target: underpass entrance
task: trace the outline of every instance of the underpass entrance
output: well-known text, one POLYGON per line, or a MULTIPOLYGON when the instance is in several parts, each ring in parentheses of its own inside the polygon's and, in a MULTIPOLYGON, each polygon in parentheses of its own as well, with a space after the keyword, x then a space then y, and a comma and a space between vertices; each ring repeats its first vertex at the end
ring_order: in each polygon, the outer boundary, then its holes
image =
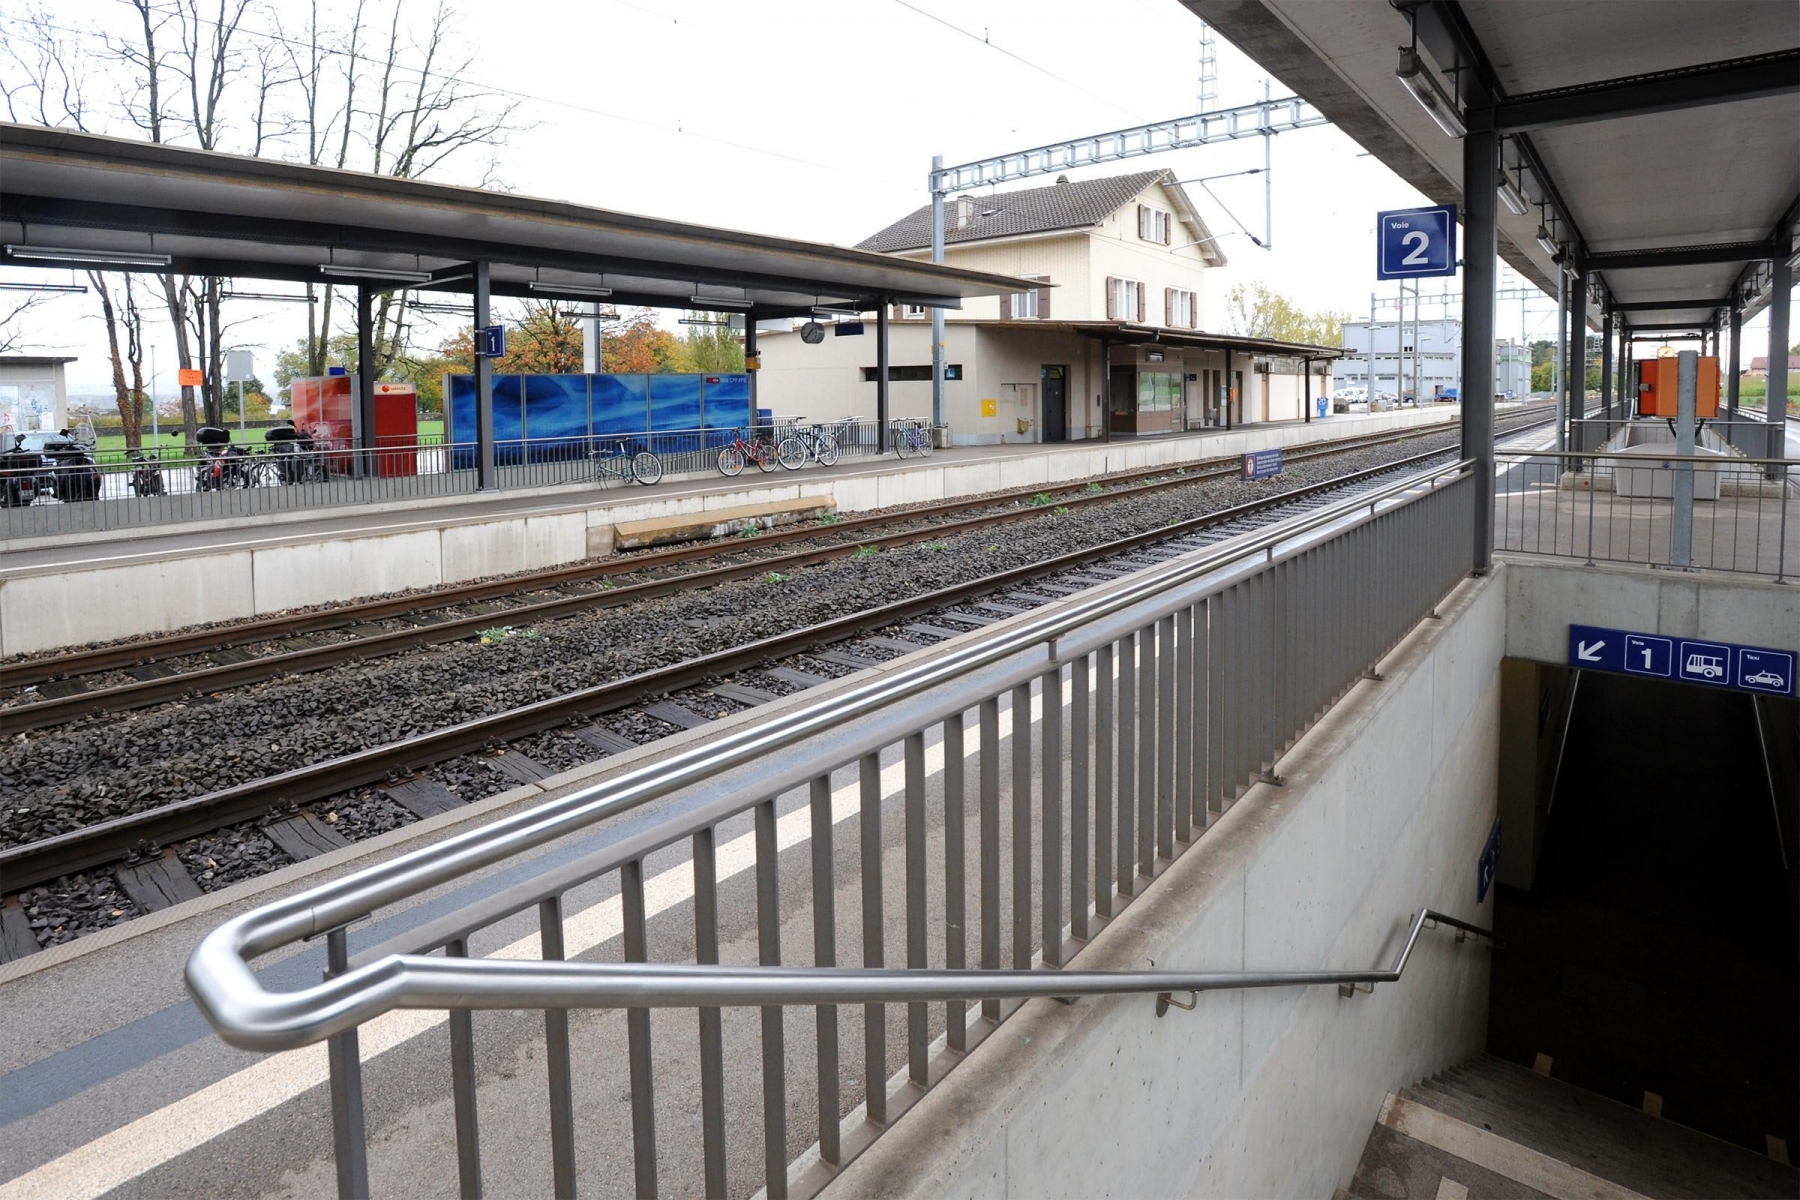
POLYGON ((1800 1127, 1797 937, 1800 926, 1793 839, 1800 782, 1794 764, 1798 708, 1795 700, 1508 660, 1501 752, 1505 849, 1493 921, 1504 950, 1494 956, 1488 1044, 1494 1054, 1761 1153, 1792 1153, 1800 1127))

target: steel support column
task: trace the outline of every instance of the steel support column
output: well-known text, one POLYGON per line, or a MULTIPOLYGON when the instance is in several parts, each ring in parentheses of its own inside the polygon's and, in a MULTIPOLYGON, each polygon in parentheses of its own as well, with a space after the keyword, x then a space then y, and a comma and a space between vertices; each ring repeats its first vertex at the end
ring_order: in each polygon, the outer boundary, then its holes
POLYGON ((747 312, 745 316, 744 352, 746 361, 750 410, 753 424, 758 404, 758 369, 752 365, 757 354, 756 318, 754 312, 747 312))
POLYGON ((1777 257, 1771 261, 1771 292, 1768 310, 1769 317, 1767 390, 1765 404, 1768 424, 1766 458, 1785 458, 1788 371, 1791 295, 1793 284, 1792 267, 1785 258, 1777 257))
POLYGON ((1463 142, 1464 262, 1461 434, 1463 457, 1477 459, 1473 509, 1472 567, 1481 574, 1491 568, 1493 543, 1494 465, 1494 371, 1497 264, 1498 139, 1491 130, 1471 129, 1463 142))
MULTIPOLYGON (((477 489, 486 490, 497 487, 494 441, 493 374, 492 360, 480 353, 482 332, 490 322, 490 265, 485 259, 474 263, 474 330, 477 352, 474 363, 476 412, 475 429, 477 477, 477 489)), ((461 430, 457 436, 466 436, 461 430)))
POLYGON ((1726 419, 1734 422, 1737 418, 1740 394, 1742 314, 1742 308, 1734 303, 1730 310, 1729 325, 1729 344, 1726 383, 1726 419))
MULTIPOLYGON (((376 445, 374 409, 375 359, 373 324, 374 289, 365 283, 357 287, 357 335, 358 357, 356 411, 356 445, 363 450, 371 449, 376 445)), ((358 456, 358 474, 371 474, 372 460, 370 456, 358 456)))
POLYGON ((1613 414, 1614 336, 1615 330, 1615 317, 1609 307, 1603 314, 1602 351, 1601 356, 1600 397, 1603 417, 1610 419, 1613 414))
POLYGON ((1568 398, 1567 423, 1571 431, 1585 414, 1586 395, 1588 279, 1578 260, 1571 283, 1569 335, 1571 340, 1567 392, 1568 398))
POLYGON ((1232 408, 1234 385, 1234 357, 1232 348, 1227 347, 1225 351, 1225 366, 1224 427, 1229 432, 1232 428, 1232 408))
POLYGON ((1103 339, 1101 345, 1101 388, 1100 417, 1103 441, 1109 444, 1112 440, 1111 401, 1111 343, 1103 339))
MULTIPOLYGON (((1691 565, 1694 506, 1694 464, 1690 461, 1678 461, 1675 466, 1672 488, 1670 551, 1671 565, 1684 568, 1691 565)), ((1695 454, 1696 432, 1697 351, 1687 350, 1678 354, 1678 410, 1675 426, 1675 454, 1683 459, 1689 459, 1695 454)))
POLYGON ((1556 449, 1560 452, 1567 451, 1566 436, 1568 409, 1567 397, 1568 357, 1568 273, 1560 262, 1556 264, 1557 276, 1557 329, 1552 383, 1556 425, 1556 449))
POLYGON ((878 453, 886 453, 890 447, 889 414, 890 363, 889 354, 890 306, 887 298, 881 297, 877 310, 876 348, 877 368, 876 418, 878 442, 878 453))
POLYGON ((1305 423, 1310 423, 1312 416, 1311 374, 1310 368, 1312 360, 1308 358, 1303 358, 1303 419, 1305 423))
MULTIPOLYGON (((945 364, 945 321, 943 309, 933 306, 931 312, 932 420, 934 427, 945 424, 944 368, 945 364)), ((943 157, 933 156, 931 183, 931 262, 939 264, 944 263, 944 190, 938 185, 938 174, 943 168, 943 157)))

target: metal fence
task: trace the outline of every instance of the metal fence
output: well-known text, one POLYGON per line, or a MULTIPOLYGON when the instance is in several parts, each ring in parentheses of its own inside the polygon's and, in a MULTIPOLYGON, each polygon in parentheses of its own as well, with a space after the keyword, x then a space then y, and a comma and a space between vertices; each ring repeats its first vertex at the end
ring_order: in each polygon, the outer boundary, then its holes
POLYGON ((543 1134, 558 1196, 574 1195, 580 1172, 623 1171, 623 1146, 583 1144, 596 1122, 576 1119, 572 1055, 570 1009, 624 1009, 625 1036, 600 1048, 629 1080, 630 1176, 607 1187, 742 1195, 757 1184, 728 1178, 727 1144, 760 1159, 768 1196, 813 1195, 1027 997, 1152 992, 1271 986, 1348 985, 1349 973, 1063 972, 1064 963, 1176 859, 1333 704, 1465 576, 1478 480, 1469 461, 1369 492, 1220 547, 1191 553, 737 727, 669 751, 564 797, 234 918, 204 939, 187 970, 200 1009, 231 1044, 272 1051, 328 1040, 339 1190, 364 1195, 369 1187, 358 1027, 396 1008, 447 1010, 457 1167, 463 1195, 483 1190, 474 1009, 541 1010, 549 1103, 543 1134), (559 864, 351 954, 349 924, 500 864, 521 875, 531 851, 587 833, 559 864), (295 993, 267 993, 250 965, 258 957, 319 934, 328 942, 328 980, 295 993), (568 962, 575 912, 598 895, 617 905, 623 962, 568 962), (721 924, 735 923, 755 958, 721 966, 721 924), (726 1104, 726 1073, 759 1076, 762 1101, 726 1104), (695 1026, 650 1019, 654 1007, 696 1008, 695 1026), (668 899, 671 878, 690 889, 691 927, 668 899), (760 1032, 724 1020, 741 1006, 760 1006, 760 1032), (720 879, 727 858, 754 877, 731 891, 720 879), (651 803, 667 801, 654 816, 595 828, 651 803), (855 893, 856 914, 840 922, 838 890, 855 893), (496 958, 481 946, 525 933, 496 958), (650 964, 653 922, 657 945, 676 960, 650 964), (856 813, 854 845, 836 827, 856 813))
POLYGON ((1730 455, 1681 457, 1669 445, 1667 455, 1499 452, 1495 516, 1496 550, 1577 558, 1584 561, 1729 571, 1784 579, 1800 561, 1800 493, 1791 461, 1730 455), (1674 498, 1679 474, 1690 475, 1694 498, 1685 519, 1674 498))
MULTIPOLYGON (((329 447, 281 452, 257 441, 234 443, 226 454, 197 456, 164 448, 135 460, 122 451, 101 452, 93 465, 32 467, 29 489, 11 488, 7 478, 17 472, 0 467, 0 539, 47 537, 87 531, 154 527, 198 520, 241 519, 272 513, 476 494, 476 445, 427 437, 372 449, 329 447)), ((840 459, 881 454, 876 422, 849 419, 816 426, 788 420, 744 430, 714 429, 496 441, 497 484, 501 490, 588 484, 616 486, 627 481, 618 472, 599 469, 595 457, 648 449, 659 456, 667 479, 717 473, 719 450, 739 435, 771 442, 812 429, 832 434, 840 459)))

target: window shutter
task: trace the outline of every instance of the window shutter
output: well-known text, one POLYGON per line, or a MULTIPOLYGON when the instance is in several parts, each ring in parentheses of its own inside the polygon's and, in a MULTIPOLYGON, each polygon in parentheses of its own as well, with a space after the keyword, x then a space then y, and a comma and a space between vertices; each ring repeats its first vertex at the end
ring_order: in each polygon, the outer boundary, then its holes
POLYGON ((1148 221, 1149 211, 1146 205, 1139 204, 1137 208, 1138 237, 1145 240, 1148 236, 1148 221))
POLYGON ((891 319, 897 321, 903 319, 905 314, 903 305, 896 304, 892 308, 891 319))
MULTIPOLYGON (((1038 303, 1038 319, 1043 320, 1048 320, 1051 314, 1050 305, 1051 289, 1047 286, 1041 286, 1037 289, 1038 303)), ((1042 285, 1048 285, 1051 277, 1039 275, 1038 280, 1042 285)))
POLYGON ((1001 295, 999 313, 1001 320, 1011 320, 1013 315, 1013 294, 1007 293, 1001 295))
POLYGON ((1106 303, 1106 320, 1118 320, 1117 307, 1117 290, 1116 285, 1118 281, 1116 277, 1107 277, 1105 281, 1106 303))
POLYGON ((1164 221, 1162 243, 1167 246, 1172 244, 1172 231, 1173 225, 1172 214, 1166 216, 1164 221))
POLYGON ((1175 288, 1165 288, 1165 303, 1164 326, 1174 327, 1174 312, 1175 288))
POLYGON ((1140 280, 1136 285, 1136 320, 1141 321, 1145 320, 1146 306, 1146 285, 1140 280))
POLYGON ((1197 291, 1192 294, 1189 310, 1189 315, 1188 326, 1195 329, 1199 328, 1198 321, 1198 293, 1197 291))

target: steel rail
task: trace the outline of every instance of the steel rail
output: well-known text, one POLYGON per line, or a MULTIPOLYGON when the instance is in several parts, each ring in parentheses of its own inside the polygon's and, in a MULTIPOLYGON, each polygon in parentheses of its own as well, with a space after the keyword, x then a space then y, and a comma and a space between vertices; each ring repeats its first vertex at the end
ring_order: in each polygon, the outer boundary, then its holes
MULTIPOLYGON (((808 566, 853 555, 868 546, 891 548, 1041 516, 1042 507, 1008 509, 919 528, 637 583, 587 594, 529 603, 500 612, 476 614, 420 626, 197 669, 154 679, 0 707, 8 727, 15 732, 49 728, 93 715, 145 707, 197 693, 206 693, 468 638, 498 623, 531 623, 628 605, 642 600, 808 566)), ((1101 503, 1236 475, 1235 458, 1231 466, 1174 476, 1168 467, 1141 476, 1155 481, 1129 490, 1069 495, 1061 503, 1066 508, 1101 503)), ((744 548, 714 541, 631 568, 632 573, 672 562, 728 553, 744 548)), ((804 528, 777 535, 783 542, 827 537, 849 526, 848 522, 820 529, 804 528)), ((907 514, 859 519, 869 525, 892 524, 917 518, 907 514)), ((985 508, 1008 502, 1010 496, 961 506, 985 508)), ((1396 461, 1401 464, 1452 451, 1445 449, 1396 461)), ((1349 452, 1362 446, 1307 454, 1307 458, 1349 452)), ((1057 493, 1041 488, 1028 492, 1033 496, 1057 493)))
MULTIPOLYGON (((189 959, 185 977, 197 1006, 223 1038, 246 1048, 273 1049, 310 1042, 352 1025, 404 996, 406 979, 393 963, 373 964, 354 976, 354 988, 343 988, 342 978, 295 993, 270 993, 252 969, 251 961, 275 949, 346 926, 380 908, 736 770, 925 693, 1022 654, 1043 653, 1060 637, 1153 602, 1179 588, 1255 562, 1303 535, 1401 507, 1452 485, 1484 486, 1479 460, 1465 459, 1435 471, 1422 472, 1263 530, 1258 537, 1149 568, 1119 587, 1077 595, 1064 604, 995 628, 985 635, 851 684, 831 695, 673 751, 589 786, 232 918, 206 936, 189 959)), ((1060 995, 1065 973, 1045 973, 1052 995, 1060 995)), ((1163 979, 1155 990, 1188 990, 1163 979)))
POLYGON ((1172 993, 1315 986, 1363 989, 1401 980, 1422 930, 1442 924, 1493 941, 1492 931, 1424 906, 1418 911, 1392 964, 1363 970, 1234 971, 1149 970, 1020 970, 791 967, 513 960, 393 954, 297 992, 261 995, 272 998, 250 1003, 244 995, 220 996, 215 932, 195 952, 188 965, 188 982, 202 1011, 227 1043, 246 1050, 282 1051, 315 1043, 396 1009, 461 1010, 669 1008, 876 1004, 1156 994, 1160 1016, 1172 993))
MULTIPOLYGON (((278 805, 306 803, 382 781, 505 741, 624 708, 645 699, 858 634, 1048 574, 1114 556, 1406 468, 1419 460, 1455 452, 1440 449, 1356 472, 924 594, 508 710, 74 830, 38 841, 0 849, 0 895, 120 859, 146 845, 162 845, 215 830, 278 805)), ((1319 511, 1332 512, 1344 504, 1356 509, 1394 490, 1416 485, 1426 474, 1416 474, 1319 511)))
MULTIPOLYGON (((631 574, 703 558, 822 537, 1032 499, 1039 495, 1070 496, 1082 503, 1111 497, 1080 494, 1093 482, 1106 486, 1173 475, 1179 468, 1191 472, 1155 486, 1175 486, 1232 473, 1242 456, 1221 456, 1179 464, 1040 485, 937 503, 904 511, 843 519, 829 526, 787 529, 760 534, 752 546, 719 539, 594 563, 585 563, 438 589, 428 593, 352 603, 314 612, 256 619, 233 625, 0 664, 0 686, 16 687, 374 621, 625 574, 631 574)), ((1454 431, 1429 427, 1333 440, 1286 455, 1289 460, 1305 460, 1454 431)), ((1544 409, 1524 409, 1512 416, 1534 416, 1544 409)), ((487 615, 502 620, 517 609, 487 615)))

